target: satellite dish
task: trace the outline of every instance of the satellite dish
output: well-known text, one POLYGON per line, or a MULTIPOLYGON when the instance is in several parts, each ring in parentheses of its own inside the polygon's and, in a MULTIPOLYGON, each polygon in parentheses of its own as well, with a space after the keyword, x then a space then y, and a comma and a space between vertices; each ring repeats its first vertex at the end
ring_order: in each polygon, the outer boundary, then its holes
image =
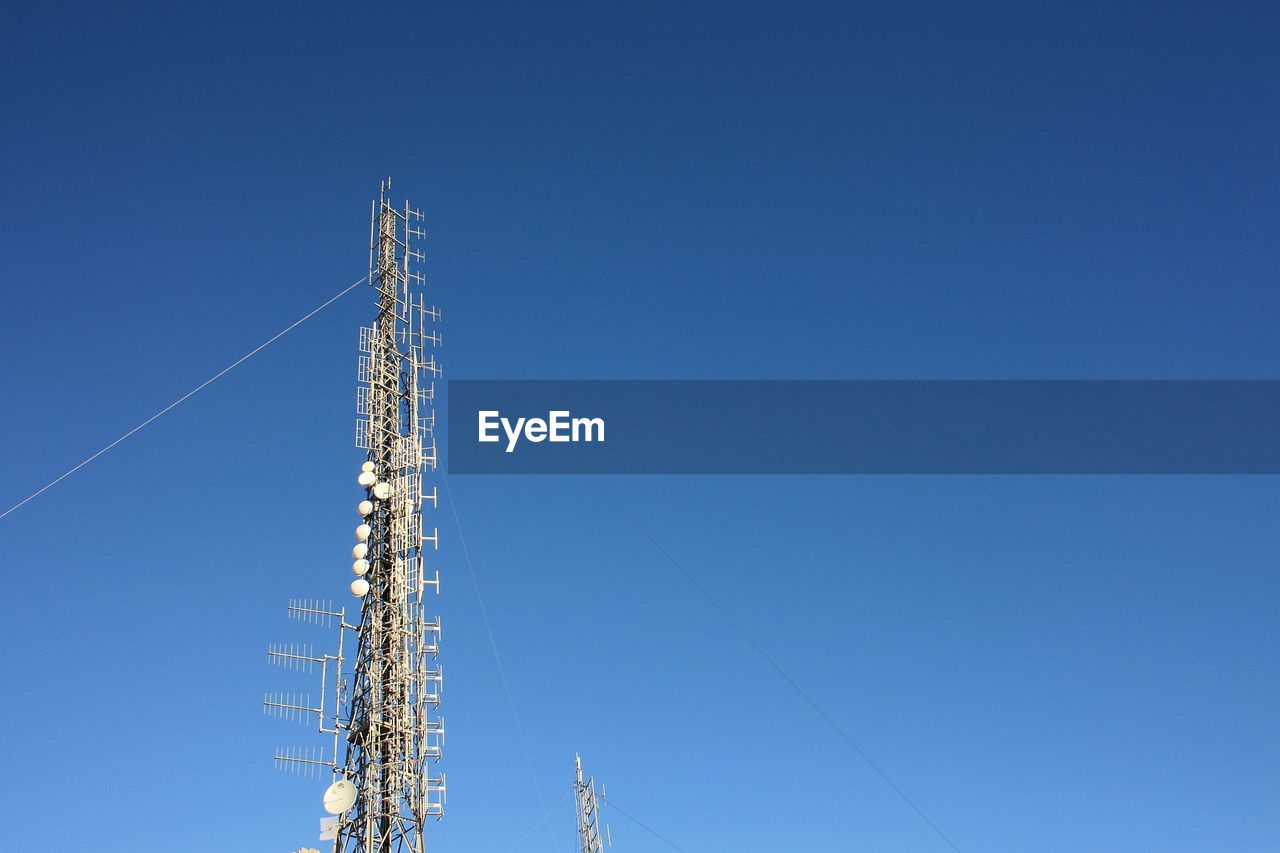
POLYGON ((390 484, 383 482, 379 482, 373 486, 373 490, 375 497, 383 501, 391 495, 391 488, 390 484))
POLYGON ((362 472, 373 472, 375 469, 375 464, 371 461, 367 461, 363 463, 361 468, 362 472))
POLYGON ((333 783, 326 791, 323 798, 323 807, 329 814, 339 815, 347 811, 354 805, 357 794, 356 786, 350 780, 342 779, 333 783))
POLYGON ((371 472, 363 472, 356 478, 359 485, 367 488, 373 485, 376 481, 376 476, 371 472))
POLYGON ((370 586, 368 582, 362 578, 359 578, 352 582, 350 586, 352 594, 358 597, 363 597, 369 592, 370 586))
POLYGON ((374 507, 371 501, 366 500, 360 502, 357 507, 358 513, 362 516, 369 516, 373 511, 374 507))

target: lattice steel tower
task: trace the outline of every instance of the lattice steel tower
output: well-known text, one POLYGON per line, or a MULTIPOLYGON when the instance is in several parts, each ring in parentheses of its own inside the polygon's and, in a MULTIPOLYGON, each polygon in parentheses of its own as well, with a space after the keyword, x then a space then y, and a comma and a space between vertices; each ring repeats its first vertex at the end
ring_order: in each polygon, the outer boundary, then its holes
POLYGON ((320 750, 281 750, 275 755, 280 766, 317 775, 328 769, 334 778, 323 805, 335 817, 322 822, 323 838, 334 840, 334 853, 423 853, 425 820, 442 816, 445 798, 445 775, 431 776, 431 766, 441 758, 445 720, 437 715, 443 678, 438 656, 441 631, 439 617, 426 617, 425 600, 439 592, 439 570, 427 574, 427 554, 438 549, 438 528, 424 524, 423 510, 438 507, 438 488, 429 482, 438 462, 434 434, 434 389, 441 372, 433 351, 441 341, 434 327, 440 312, 425 305, 422 293, 425 278, 415 268, 424 258, 413 242, 425 236, 421 211, 391 203, 389 178, 382 186, 371 216, 369 282, 377 293, 378 314, 372 326, 361 329, 358 373, 356 445, 368 452, 357 482, 366 491, 357 508, 361 521, 355 532, 352 593, 360 599, 358 622, 349 624, 345 609, 317 601, 292 601, 289 614, 304 621, 339 625, 338 654, 317 656, 308 646, 274 646, 268 656, 290 667, 321 668, 321 700, 317 705, 293 694, 267 695, 266 710, 295 719, 317 718, 320 731, 332 736, 332 745, 320 750), (356 634, 354 670, 344 678, 343 640, 348 631, 356 634))
POLYGON ((593 778, 584 779, 580 755, 575 755, 575 780, 574 785, 575 811, 580 853, 603 853, 606 842, 610 841, 608 827, 602 827, 603 789, 598 799, 593 778))

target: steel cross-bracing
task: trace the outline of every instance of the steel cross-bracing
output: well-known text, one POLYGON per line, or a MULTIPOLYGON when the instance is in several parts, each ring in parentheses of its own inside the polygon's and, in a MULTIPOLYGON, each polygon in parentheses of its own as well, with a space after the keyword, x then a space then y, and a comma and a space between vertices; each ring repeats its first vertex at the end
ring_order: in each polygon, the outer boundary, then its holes
POLYGON ((584 778, 580 756, 575 755, 575 772, 574 791, 576 824, 579 842, 579 853, 603 853, 609 833, 606 826, 602 831, 602 818, 603 796, 598 798, 595 788, 594 778, 584 778))
POLYGON ((438 529, 424 523, 424 510, 436 510, 439 490, 432 481, 437 463, 434 404, 435 382, 442 374, 434 353, 441 340, 434 328, 440 312, 425 305, 417 241, 425 236, 422 211, 391 201, 389 179, 383 183, 371 214, 369 281, 377 296, 377 315, 372 325, 361 329, 358 371, 356 446, 368 452, 357 482, 366 492, 359 503, 351 591, 359 600, 359 617, 352 622, 344 609, 322 601, 291 602, 290 615, 303 621, 339 626, 338 654, 317 656, 308 646, 272 646, 271 659, 292 668, 321 668, 321 699, 317 704, 294 694, 269 694, 264 704, 269 712, 292 719, 317 719, 319 730, 333 738, 329 748, 278 750, 276 760, 283 768, 334 781, 323 802, 331 817, 322 821, 322 840, 332 840, 334 853, 422 853, 427 819, 443 816, 446 778, 433 768, 442 756, 445 720, 438 713, 442 684, 439 617, 427 615, 427 604, 439 591, 439 570, 428 571, 428 556, 438 549, 438 529), (355 634, 354 664, 344 676, 343 636, 355 634))
POLYGON ((341 773, 356 785, 357 797, 352 811, 340 819, 334 851, 423 851, 424 822, 443 813, 445 779, 431 776, 431 766, 442 756, 444 721, 437 715, 443 675, 438 662, 439 619, 425 617, 425 593, 439 593, 439 572, 427 578, 425 554, 438 548, 438 529, 425 530, 423 506, 436 507, 439 490, 424 491, 424 473, 434 472, 438 460, 434 439, 434 383, 440 372, 432 351, 440 337, 428 329, 439 313, 423 305, 422 276, 414 269, 423 256, 413 248, 413 241, 423 236, 422 214, 405 203, 401 209, 389 202, 390 181, 384 185, 371 215, 370 282, 378 293, 378 317, 365 336, 369 349, 365 364, 367 414, 357 443, 366 446, 375 481, 366 488, 373 511, 368 515, 367 592, 363 595, 341 773))

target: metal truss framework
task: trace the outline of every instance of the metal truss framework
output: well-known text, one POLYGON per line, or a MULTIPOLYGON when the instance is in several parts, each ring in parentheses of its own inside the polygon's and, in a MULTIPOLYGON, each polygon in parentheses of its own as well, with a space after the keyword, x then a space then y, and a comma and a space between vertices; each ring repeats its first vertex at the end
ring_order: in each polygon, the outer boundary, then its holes
POLYGON ((580 853, 603 853, 609 833, 607 827, 602 830, 603 789, 601 796, 597 797, 593 778, 584 779, 581 758, 575 754, 575 780, 574 785, 575 811, 580 853))
POLYGON ((337 655, 316 655, 309 646, 273 646, 268 657, 291 668, 321 669, 322 700, 317 704, 293 694, 267 695, 265 709, 285 718, 317 719, 320 732, 333 736, 329 748, 277 751, 278 765, 313 776, 329 772, 356 785, 356 801, 327 827, 336 853, 423 853, 426 819, 442 817, 445 800, 445 777, 430 772, 444 750, 444 718, 438 715, 443 673, 438 661, 441 627, 439 618, 426 616, 425 599, 440 592, 439 570, 427 574, 427 553, 438 550, 438 528, 424 525, 423 510, 438 507, 438 486, 423 484, 436 470, 434 395, 441 371, 433 352, 441 340, 434 328, 440 313, 423 302, 424 277, 415 269, 424 259, 413 243, 425 236, 422 211, 391 203, 389 178, 382 186, 371 213, 369 282, 377 293, 378 315, 372 326, 361 329, 358 374, 356 445, 368 453, 359 482, 367 491, 358 508, 363 521, 356 531, 353 593, 361 598, 358 623, 348 624, 345 610, 317 601, 291 602, 290 615, 308 622, 339 626, 337 655), (354 669, 344 678, 343 639, 348 632, 356 634, 354 669))

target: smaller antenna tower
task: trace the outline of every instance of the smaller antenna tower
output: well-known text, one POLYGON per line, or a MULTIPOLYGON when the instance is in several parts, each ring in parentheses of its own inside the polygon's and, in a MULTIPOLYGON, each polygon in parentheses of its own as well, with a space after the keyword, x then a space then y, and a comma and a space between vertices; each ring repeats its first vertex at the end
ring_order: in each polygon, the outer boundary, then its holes
POLYGON ((603 823, 601 814, 605 799, 603 786, 599 798, 596 792, 593 777, 584 779, 580 755, 575 754, 575 775, 574 790, 576 810, 576 818, 580 853, 603 853, 606 844, 611 847, 611 839, 608 826, 603 823))

